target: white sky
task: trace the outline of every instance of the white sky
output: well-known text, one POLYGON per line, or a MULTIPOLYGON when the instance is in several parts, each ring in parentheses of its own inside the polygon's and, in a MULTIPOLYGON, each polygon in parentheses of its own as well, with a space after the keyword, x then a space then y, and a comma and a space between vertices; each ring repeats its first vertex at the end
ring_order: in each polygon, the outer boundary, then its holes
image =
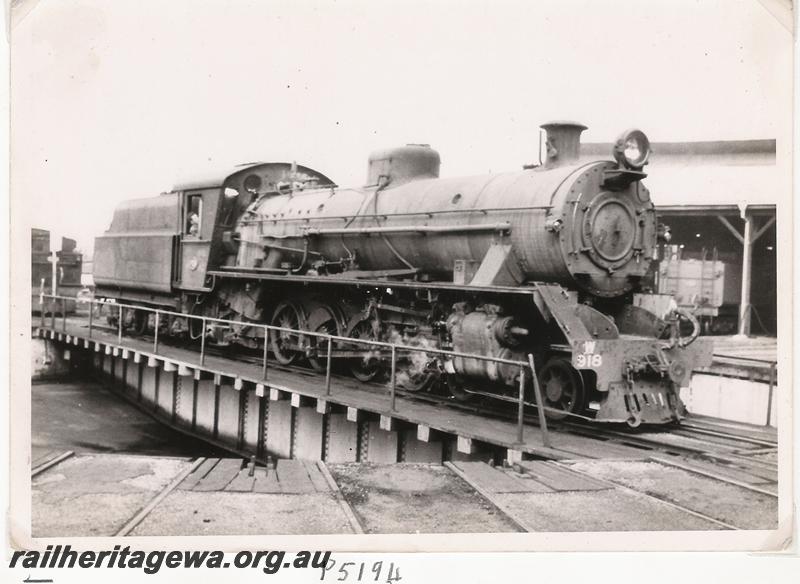
POLYGON ((778 138, 780 150, 787 147, 791 134, 791 34, 756 0, 585 1, 453 2, 279 2, 231 0, 42 0, 12 30, 12 188, 16 205, 12 219, 78 238, 81 248, 91 250, 92 239, 108 227, 115 204, 127 198, 155 195, 169 188, 175 178, 224 164, 258 160, 293 160, 317 168, 342 185, 363 184, 368 153, 373 149, 413 142, 428 142, 441 152, 443 177, 513 169, 537 157, 537 125, 551 119, 575 119, 589 126, 585 141, 609 141, 629 126, 641 127, 653 141, 778 138))

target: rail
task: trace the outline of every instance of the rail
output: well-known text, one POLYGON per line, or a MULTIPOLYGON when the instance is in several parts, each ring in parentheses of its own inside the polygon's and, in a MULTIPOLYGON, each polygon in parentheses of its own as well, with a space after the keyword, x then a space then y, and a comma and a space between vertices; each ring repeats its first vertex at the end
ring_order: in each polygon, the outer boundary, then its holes
POLYGON ((776 365, 777 361, 773 359, 768 359, 735 355, 728 355, 724 354, 714 353, 714 358, 719 358, 732 360, 749 362, 754 363, 763 364, 767 366, 772 365, 776 365))
MULTIPOLYGON (((261 378, 264 382, 268 381, 270 363, 269 352, 271 336, 277 333, 296 335, 298 339, 312 337, 321 340, 315 348, 319 357, 325 353, 325 396, 332 395, 332 376, 333 348, 336 343, 354 344, 369 348, 378 348, 388 350, 390 357, 389 398, 389 414, 396 412, 396 402, 399 353, 419 353, 490 362, 519 368, 518 394, 514 397, 500 394, 479 393, 480 397, 515 403, 517 407, 516 444, 524 445, 524 414, 526 406, 537 409, 543 445, 549 448, 551 444, 545 413, 550 412, 563 416, 586 420, 585 416, 546 406, 538 407, 544 402, 532 355, 527 355, 527 361, 520 361, 434 348, 339 336, 331 334, 252 322, 244 322, 129 304, 108 300, 88 298, 78 302, 88 306, 88 339, 92 338, 93 330, 98 327, 95 322, 95 312, 102 314, 104 307, 112 317, 116 316, 117 343, 121 345, 125 331, 123 310, 141 311, 154 316, 153 337, 153 354, 157 357, 166 358, 158 352, 161 340, 159 334, 166 321, 161 321, 165 317, 172 316, 201 322, 200 347, 197 366, 204 367, 207 353, 206 341, 208 325, 212 323, 238 327, 245 326, 263 330, 263 345, 261 378), (525 401, 526 379, 530 375, 535 402, 525 401)), ((67 331, 66 302, 75 299, 58 295, 40 293, 41 328, 46 328, 46 313, 50 314, 52 330, 57 332, 55 302, 61 303, 61 332, 67 331), (49 311, 45 307, 46 299, 53 302, 49 311)), ((193 328, 189 325, 189 338, 198 340, 190 334, 193 328)))

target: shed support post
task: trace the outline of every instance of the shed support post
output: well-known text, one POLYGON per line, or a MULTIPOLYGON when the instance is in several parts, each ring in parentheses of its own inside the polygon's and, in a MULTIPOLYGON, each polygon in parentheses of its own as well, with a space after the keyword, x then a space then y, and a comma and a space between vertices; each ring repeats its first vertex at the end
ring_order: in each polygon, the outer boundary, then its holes
POLYGON ((741 296, 739 316, 738 336, 749 336, 751 328, 751 316, 752 312, 751 295, 752 271, 752 252, 754 243, 777 221, 775 216, 767 218, 761 226, 756 226, 754 215, 748 214, 746 206, 741 209, 741 217, 744 222, 744 233, 740 234, 736 228, 722 215, 716 216, 720 221, 743 246, 741 285, 741 296))
POLYGON ((750 335, 751 302, 752 247, 753 247, 752 227, 753 217, 745 211, 744 216, 743 253, 741 286, 741 301, 739 315, 739 321, 738 334, 742 336, 750 335))

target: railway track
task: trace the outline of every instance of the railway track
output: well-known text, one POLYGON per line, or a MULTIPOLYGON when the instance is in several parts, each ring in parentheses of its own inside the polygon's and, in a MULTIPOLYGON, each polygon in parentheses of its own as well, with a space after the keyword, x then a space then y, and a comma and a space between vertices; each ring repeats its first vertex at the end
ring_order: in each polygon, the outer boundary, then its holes
MULTIPOLYGON (((668 427, 641 427, 636 429, 615 427, 590 423, 585 420, 548 421, 548 427, 552 432, 572 434, 608 444, 610 451, 619 446, 640 450, 645 458, 659 459, 690 467, 702 472, 710 472, 706 465, 711 464, 721 467, 720 479, 738 482, 726 475, 741 473, 766 480, 770 489, 777 484, 778 466, 774 456, 777 451, 777 442, 766 430, 701 418, 689 418, 679 425, 668 427)), ((396 392, 398 398, 431 404, 444 408, 505 421, 516 421, 517 404, 499 401, 492 403, 486 395, 476 395, 472 401, 463 402, 448 396, 402 390, 398 388, 396 392)), ((229 350, 206 346, 206 354, 253 364, 261 364, 261 357, 245 353, 231 354, 229 350)), ((282 365, 271 360, 270 369, 307 377, 320 377, 312 369, 295 365, 282 365)), ((534 404, 527 404, 523 419, 525 426, 538 427, 539 421, 534 404)), ((360 384, 364 391, 388 393, 386 383, 374 381, 360 384)), ((169 346, 196 351, 196 346, 189 342, 176 343, 171 341, 169 346)), ((353 380, 348 376, 332 373, 333 380, 353 380)), ((116 329, 100 325, 96 328, 115 334, 116 329)))
MULTIPOLYGON (((611 445, 637 448, 650 459, 662 464, 671 463, 681 468, 772 496, 777 496, 777 461, 759 458, 764 453, 777 452, 777 441, 770 438, 766 432, 749 431, 742 426, 732 427, 706 420, 689 418, 685 423, 669 427, 622 429, 591 423, 584 420, 547 422, 552 431, 569 433, 605 442, 611 445), (740 476, 761 478, 767 483, 756 485, 736 479, 740 476), (717 473, 709 469, 708 464, 719 466, 717 473)), ((477 402, 461 402, 449 396, 407 391, 398 389, 395 394, 405 399, 431 403, 441 407, 512 422, 517 418, 516 405, 502 402, 488 403, 488 398, 480 396, 477 402)), ((318 375, 300 366, 270 365, 283 371, 312 377, 318 375)), ((534 404, 527 404, 527 409, 533 409, 533 413, 525 413, 523 419, 525 425, 539 427, 539 420, 534 404)), ((365 391, 387 391, 385 383, 371 382, 363 384, 365 391)), ((245 355, 244 359, 258 364, 261 359, 245 355)), ((333 379, 347 379, 341 375, 333 375, 333 379)))
MULTIPOLYGON (((639 471, 609 477, 601 470, 607 461, 531 461, 508 467, 494 467, 482 462, 444 462, 444 468, 465 483, 472 495, 458 487, 455 505, 483 514, 487 506, 476 501, 476 494, 494 508, 495 522, 504 520, 513 527, 512 531, 533 532, 562 530, 571 532, 570 501, 576 497, 586 505, 610 499, 626 504, 595 508, 592 525, 605 531, 620 529, 620 523, 641 530, 643 525, 651 529, 659 523, 644 523, 639 513, 645 509, 660 521, 686 529, 711 529, 734 530, 755 528, 751 520, 743 520, 731 515, 730 508, 714 502, 713 493, 706 493, 706 499, 688 498, 665 490, 684 470, 665 467, 666 475, 659 478, 661 488, 649 488, 630 483, 639 471), (555 513, 538 513, 542 506, 555 505, 565 503, 564 509, 555 513)), ((284 497, 283 507, 297 494, 316 492, 315 505, 334 505, 338 507, 339 523, 351 533, 379 533, 383 516, 374 512, 376 503, 364 496, 364 489, 381 488, 381 495, 402 501, 409 497, 408 478, 425 476, 448 480, 435 465, 398 465, 392 470, 368 466, 357 471, 355 485, 346 477, 355 475, 335 464, 330 471, 324 462, 277 461, 278 476, 273 465, 267 470, 255 468, 252 458, 190 458, 146 498, 124 503, 125 511, 108 527, 116 538, 134 535, 144 523, 146 532, 160 533, 158 525, 170 523, 180 511, 181 501, 218 501, 221 494, 228 505, 247 505, 248 498, 241 494, 273 493, 270 497, 284 497), (283 464, 318 468, 324 476, 324 485, 309 478, 280 470, 283 464), (396 476, 404 486, 394 491, 391 476, 396 476), (344 483, 338 482, 332 472, 337 473, 344 483)), ((77 454, 72 470, 59 470, 57 465, 66 458, 52 455, 55 464, 38 472, 61 472, 68 481, 75 481, 74 489, 86 488, 78 476, 91 467, 107 465, 116 454, 77 454)), ((757 501, 765 514, 774 513, 775 500, 750 494, 749 501, 757 501)), ((422 527, 430 520, 426 511, 417 510, 407 528, 422 527)), ((46 475, 34 482, 39 499, 48 497, 45 485, 53 483, 46 475)), ((418 497, 432 497, 431 484, 423 480, 415 492, 418 497)), ((712 485, 720 480, 707 475, 692 479, 696 485, 712 485)), ((124 476, 131 459, 123 456, 117 467, 124 476)), ((189 516, 188 521, 215 521, 208 518, 189 516)), ((297 498, 297 505, 308 505, 308 498, 297 498)), ((630 465, 642 465, 642 461, 624 461, 630 465)), ((105 485, 114 484, 107 476, 105 485)))
MULTIPOLYGON (((778 446, 770 431, 706 418, 688 418, 684 424, 668 428, 645 428, 611 427, 579 421, 548 422, 553 435, 556 460, 524 460, 510 467, 493 469, 500 473, 495 489, 474 489, 522 531, 546 531, 541 522, 551 505, 563 500, 568 508, 572 501, 598 509, 596 502, 610 499, 618 502, 607 510, 613 522, 607 525, 607 518, 593 517, 593 528, 604 530, 630 525, 641 530, 636 518, 650 513, 679 528, 698 529, 701 524, 707 529, 749 529, 767 527, 777 508, 777 464, 773 458, 778 446), (548 474, 563 471, 561 483, 542 493, 524 487, 548 477, 537 474, 536 469, 545 469, 548 474), (740 519, 731 509, 731 502, 740 499, 749 510, 747 519, 740 519), (582 445, 591 440, 597 447, 587 445, 573 456, 567 449, 577 442, 569 434, 580 436, 582 445), (524 482, 523 490, 507 491, 509 481, 524 482), (587 483, 600 482, 589 491, 587 483), (585 484, 579 489, 574 486, 576 482, 585 484)), ((505 421, 515 421, 516 409, 513 403, 495 402, 478 395, 471 404, 440 395, 397 390, 397 399, 403 402, 424 402, 443 409, 442 419, 447 419, 449 410, 505 421)), ((333 401, 339 389, 350 393, 343 403, 358 404, 352 390, 389 395, 387 383, 374 382, 361 384, 342 374, 334 374, 333 401)), ((209 348, 208 354, 216 371, 235 371, 234 360, 248 365, 244 370, 260 364, 262 357, 209 348), (231 366, 224 365, 222 358, 230 359, 231 366)), ((131 512, 129 522, 120 531, 134 533, 136 526, 158 511, 176 487, 171 482, 145 506, 131 512)), ((292 380, 319 379, 320 375, 312 370, 298 366, 283 366, 270 359, 270 371, 275 371, 275 382, 291 389, 292 380)), ((532 406, 522 418, 532 437, 539 418, 532 406)), ((561 517, 551 524, 560 529, 572 520, 561 517)), ((487 464, 473 470, 481 476, 493 471, 487 464)), ((107 344, 110 340, 107 334, 98 332, 97 340, 107 344)), ((356 509, 362 502, 357 496, 348 503, 356 509)), ((169 358, 193 362, 192 356, 184 355, 169 358)), ((372 408, 383 401, 372 398, 364 401, 373 404, 372 408)), ((235 458, 242 454, 231 451, 235 458)))

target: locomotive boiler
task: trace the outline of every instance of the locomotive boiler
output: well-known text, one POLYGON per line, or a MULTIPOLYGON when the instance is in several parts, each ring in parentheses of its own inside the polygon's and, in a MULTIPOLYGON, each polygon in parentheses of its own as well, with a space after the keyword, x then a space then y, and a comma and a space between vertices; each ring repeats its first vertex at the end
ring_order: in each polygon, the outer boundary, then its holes
MULTIPOLYGON (((457 351, 458 357, 410 352, 399 362, 401 386, 408 391, 446 391, 461 399, 473 394, 515 392, 519 369, 463 355, 521 360, 533 355, 548 415, 590 414, 596 420, 637 424, 677 422, 683 411, 678 390, 687 384, 693 368, 710 363, 710 346, 698 336, 695 319, 678 308, 658 316, 649 308, 659 299, 641 292, 641 284, 655 258, 658 227, 655 208, 642 181, 651 148, 645 135, 636 129, 624 133, 613 147, 613 160, 579 162, 581 124, 558 122, 546 124, 546 160, 540 165, 513 172, 454 178, 439 178, 440 156, 432 147, 417 144, 375 152, 369 157, 366 186, 342 189, 320 172, 292 163, 257 163, 180 185, 159 197, 130 201, 116 210, 110 229, 96 241, 94 277, 99 294, 122 301, 233 320, 236 325, 198 330, 195 319, 175 318, 159 323, 164 333, 256 348, 266 343, 281 364, 305 363, 322 372, 328 355, 306 330, 351 338, 457 351), (283 331, 264 339, 262 323, 280 326, 283 331), (682 337, 686 319, 694 330, 682 337)), ((386 368, 386 354, 341 341, 330 354, 337 367, 365 382, 381 380, 386 368)), ((124 327, 143 335, 155 325, 144 311, 124 311, 124 327)))

